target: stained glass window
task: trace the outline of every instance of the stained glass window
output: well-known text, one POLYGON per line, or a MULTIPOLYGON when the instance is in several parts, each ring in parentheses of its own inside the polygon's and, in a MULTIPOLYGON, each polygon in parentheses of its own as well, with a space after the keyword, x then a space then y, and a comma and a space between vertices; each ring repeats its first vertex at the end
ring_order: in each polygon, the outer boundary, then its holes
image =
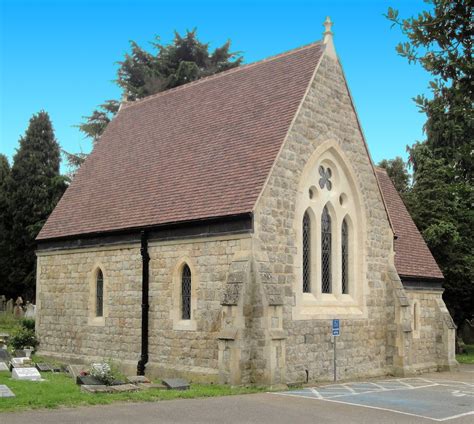
POLYGON ((182 320, 191 320, 191 271, 188 265, 185 264, 182 271, 182 291, 181 295, 182 299, 182 320))
POLYGON ((348 226, 345 218, 342 223, 341 234, 341 262, 342 270, 341 268, 342 284, 342 294, 348 294, 349 290, 349 241, 348 226))
POLYGON ((311 265, 311 253, 310 249, 311 241, 311 221, 308 212, 305 212, 303 219, 303 292, 307 293, 311 292, 311 286, 310 281, 311 277, 311 273, 310 269, 311 265))
POLYGON ((332 293, 331 274, 331 261, 332 239, 331 218, 328 211, 327 207, 325 206, 322 213, 321 220, 321 285, 322 293, 332 293))

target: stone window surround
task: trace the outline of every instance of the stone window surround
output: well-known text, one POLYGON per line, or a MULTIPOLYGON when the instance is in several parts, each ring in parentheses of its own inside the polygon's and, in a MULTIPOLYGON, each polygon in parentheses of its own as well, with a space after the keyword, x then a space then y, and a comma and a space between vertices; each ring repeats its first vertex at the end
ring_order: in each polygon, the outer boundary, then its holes
POLYGON ((173 271, 172 278, 172 308, 170 312, 173 323, 173 330, 195 331, 197 328, 196 314, 197 306, 197 297, 198 275, 192 261, 187 257, 182 257, 177 263, 173 271), (182 301, 181 297, 182 281, 182 272, 185 265, 188 265, 191 272, 191 319, 182 320, 182 301))
POLYGON ((416 339, 420 338, 420 315, 421 311, 419 302, 418 300, 414 300, 412 306, 412 322, 413 338, 417 338, 416 339))
POLYGON ((89 290, 88 313, 88 325, 93 326, 105 326, 105 322, 108 315, 108 304, 107 300, 108 288, 108 280, 105 268, 101 263, 95 263, 90 273, 89 278, 89 290), (97 277, 100 270, 102 272, 103 280, 103 312, 102 316, 96 316, 97 304, 96 305, 97 297, 97 277))
POLYGON ((334 140, 329 140, 316 149, 308 161, 302 173, 298 190, 294 228, 296 236, 297 255, 293 290, 295 298, 293 309, 293 318, 298 320, 332 318, 336 315, 342 318, 364 318, 367 314, 365 302, 366 285, 365 270, 365 247, 366 221, 361 201, 362 197, 357 186, 355 176, 343 152, 334 140), (332 221, 333 236, 332 265, 333 272, 332 279, 333 289, 331 294, 321 293, 321 245, 321 213, 327 205, 332 221), (311 250, 312 261, 311 268, 311 293, 303 293, 302 284, 302 228, 303 216, 306 211, 310 214, 312 231, 311 250), (349 294, 342 294, 341 269, 342 265, 341 252, 341 234, 342 222, 345 217, 349 228, 349 294), (319 174, 318 170, 321 165, 331 168, 332 190, 320 189, 318 182, 319 174), (339 202, 340 195, 343 199, 343 205, 339 202), (312 196, 308 195, 311 190, 312 196))

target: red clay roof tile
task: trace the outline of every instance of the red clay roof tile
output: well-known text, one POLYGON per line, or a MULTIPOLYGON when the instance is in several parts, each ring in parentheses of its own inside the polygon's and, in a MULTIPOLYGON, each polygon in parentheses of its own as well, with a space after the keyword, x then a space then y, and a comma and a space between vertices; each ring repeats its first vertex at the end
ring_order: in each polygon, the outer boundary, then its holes
POLYGON ((123 107, 107 128, 96 148, 84 163, 37 237, 41 240, 208 218, 251 212, 310 81, 324 49, 322 43, 315 43, 265 60, 231 70, 151 96, 123 107))
POLYGON ((395 266, 399 275, 404 277, 427 278, 433 278, 442 279, 443 275, 425 242, 410 215, 403 201, 385 170, 380 168, 376 168, 376 173, 382 193, 393 228, 396 238, 394 243, 395 257, 395 266))

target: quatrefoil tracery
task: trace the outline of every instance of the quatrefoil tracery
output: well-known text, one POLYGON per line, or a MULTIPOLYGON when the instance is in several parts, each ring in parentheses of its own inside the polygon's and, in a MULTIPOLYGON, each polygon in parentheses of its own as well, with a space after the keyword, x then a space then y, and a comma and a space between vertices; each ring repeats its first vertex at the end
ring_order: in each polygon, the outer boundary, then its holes
POLYGON ((319 185, 321 189, 325 189, 323 188, 325 187, 330 191, 332 187, 332 181, 331 183, 330 179, 332 176, 332 172, 330 168, 325 168, 321 165, 319 168, 319 173, 321 178, 319 180, 319 185))

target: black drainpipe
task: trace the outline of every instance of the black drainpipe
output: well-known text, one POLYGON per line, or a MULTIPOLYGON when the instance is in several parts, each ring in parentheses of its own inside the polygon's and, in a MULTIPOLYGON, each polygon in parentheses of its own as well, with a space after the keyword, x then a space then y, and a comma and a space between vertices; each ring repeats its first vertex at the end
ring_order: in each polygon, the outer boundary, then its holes
POLYGON ((149 263, 150 259, 148 251, 148 235, 145 231, 141 231, 141 248, 140 250, 142 258, 142 302, 141 306, 142 310, 142 320, 141 343, 141 356, 137 366, 137 375, 145 375, 145 368, 148 361, 148 331, 149 291, 149 263))

